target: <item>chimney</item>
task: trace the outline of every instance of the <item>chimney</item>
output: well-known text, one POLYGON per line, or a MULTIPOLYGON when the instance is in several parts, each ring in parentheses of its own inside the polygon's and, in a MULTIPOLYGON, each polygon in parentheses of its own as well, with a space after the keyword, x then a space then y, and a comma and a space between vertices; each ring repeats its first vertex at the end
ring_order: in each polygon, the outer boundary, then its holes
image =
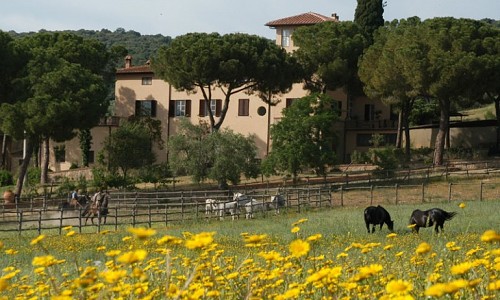
POLYGON ((129 68, 132 67, 132 56, 128 55, 125 58, 125 68, 129 68))
POLYGON ((338 17, 337 13, 332 13, 331 17, 336 21, 339 21, 339 15, 338 17))

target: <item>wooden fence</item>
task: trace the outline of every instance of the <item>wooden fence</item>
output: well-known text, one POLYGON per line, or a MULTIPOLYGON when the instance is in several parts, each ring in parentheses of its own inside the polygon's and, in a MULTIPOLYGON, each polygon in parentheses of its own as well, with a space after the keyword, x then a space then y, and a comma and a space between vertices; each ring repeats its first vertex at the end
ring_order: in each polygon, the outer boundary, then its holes
MULTIPOLYGON (((73 226, 80 232, 101 231, 102 228, 116 229, 123 225, 152 227, 154 223, 167 225, 184 222, 215 219, 216 215, 205 215, 205 200, 209 198, 227 202, 232 199, 232 192, 208 190, 206 191, 158 191, 112 192, 106 224, 95 219, 96 226, 91 226, 89 221, 85 226, 85 218, 81 218, 81 211, 58 209, 58 204, 68 199, 49 199, 45 197, 22 199, 15 204, 0 205, 0 232, 14 232, 37 231, 40 235, 43 231, 56 230, 61 234, 65 226, 73 226)), ((289 187, 285 184, 279 188, 250 189, 243 186, 241 190, 258 201, 270 202, 270 197, 279 192, 287 198, 285 212, 292 211, 299 213, 305 210, 337 207, 347 205, 361 207, 380 204, 399 204, 453 201, 484 201, 500 199, 500 195, 494 183, 482 182, 474 184, 465 183, 455 184, 450 182, 446 188, 425 184, 400 184, 388 185, 369 177, 368 180, 363 180, 363 185, 354 185, 352 181, 317 182, 311 181, 300 187, 289 187)), ((488 177, 499 173, 491 162, 482 165, 465 163, 461 166, 456 165, 439 168, 426 168, 398 171, 400 182, 410 182, 409 178, 430 178, 435 174, 441 172, 442 177, 463 176, 488 177)), ((264 216, 271 215, 273 211, 267 211, 264 216)), ((263 215, 256 214, 257 219, 263 215)))

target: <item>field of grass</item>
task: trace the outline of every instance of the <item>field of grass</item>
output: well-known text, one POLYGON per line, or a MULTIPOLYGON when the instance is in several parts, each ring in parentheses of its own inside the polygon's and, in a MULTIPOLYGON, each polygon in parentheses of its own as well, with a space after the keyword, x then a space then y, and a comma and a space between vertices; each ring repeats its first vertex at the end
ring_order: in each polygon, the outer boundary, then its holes
POLYGON ((277 216, 258 216, 253 220, 219 221, 213 220, 197 223, 186 223, 170 227, 142 228, 122 228, 116 232, 104 231, 99 234, 78 234, 69 226, 63 236, 6 235, 0 238, 3 253, 0 257, 0 299, 9 299, 259 299, 423 299, 429 297, 451 299, 497 299, 500 295, 500 221, 498 217, 499 201, 471 201, 460 203, 444 203, 422 204, 418 208, 438 207, 459 213, 454 219, 445 223, 444 233, 435 235, 432 228, 423 228, 417 236, 407 227, 408 219, 415 205, 386 206, 395 223, 395 232, 391 234, 386 227, 374 234, 367 234, 363 219, 363 208, 355 207, 337 208, 298 214, 289 211, 277 216))

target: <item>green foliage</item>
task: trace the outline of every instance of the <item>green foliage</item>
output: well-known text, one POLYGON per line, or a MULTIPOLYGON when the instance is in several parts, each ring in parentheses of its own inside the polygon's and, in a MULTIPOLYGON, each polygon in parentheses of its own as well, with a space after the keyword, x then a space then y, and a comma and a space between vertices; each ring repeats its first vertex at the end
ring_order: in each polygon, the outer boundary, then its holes
POLYGON ((248 178, 255 178, 258 174, 258 164, 255 160, 256 154, 256 148, 253 137, 245 137, 240 134, 237 134, 227 129, 211 133, 208 124, 204 123, 197 125, 192 124, 187 120, 183 120, 180 126, 179 134, 172 137, 169 141, 168 149, 171 156, 171 166, 175 176, 184 173, 191 176, 193 182, 200 183, 207 179, 211 179, 216 181, 223 187, 228 181, 234 184, 239 183, 242 173, 248 178))
POLYGON ((5 170, 0 170, 0 186, 5 186, 14 184, 13 183, 13 177, 12 175, 9 171, 5 170))
POLYGON ((162 47, 151 63, 156 75, 173 85, 176 89, 184 91, 197 91, 201 89, 202 96, 207 102, 212 100, 212 90, 219 89, 225 94, 219 119, 214 118, 215 112, 208 106, 211 131, 220 129, 226 115, 232 95, 243 91, 250 94, 256 92, 264 99, 271 102, 268 95, 288 91, 291 87, 293 82, 298 80, 299 71, 295 70, 298 66, 285 50, 276 45, 273 41, 258 36, 238 33, 234 34, 220 35, 216 33, 189 33, 175 38, 169 47, 162 47))
POLYGON ((401 149, 396 148, 391 146, 391 147, 376 148, 372 148, 369 150, 369 154, 374 165, 379 166, 375 174, 379 174, 388 176, 392 176, 397 168, 400 166, 400 161, 402 161, 403 155, 401 149))
POLYGON ((373 147, 380 147, 384 142, 384 136, 380 134, 376 133, 377 134, 372 134, 371 139, 369 141, 372 146, 373 144, 373 147))
POLYGON ((462 159, 469 160, 473 158, 473 154, 474 152, 473 148, 461 147, 450 147, 452 148, 445 149, 445 151, 444 155, 449 159, 462 159))
POLYGON ((317 174, 324 175, 328 165, 332 165, 335 161, 335 154, 332 147, 335 134, 333 130, 333 122, 337 119, 337 115, 334 111, 331 98, 324 94, 313 94, 295 101, 289 108, 284 110, 282 119, 271 127, 271 135, 273 142, 271 151, 263 165, 266 174, 277 172, 288 172, 295 180, 299 172, 305 168, 313 168, 317 174))
POLYGON ((485 120, 491 120, 496 119, 496 117, 495 113, 494 113, 490 110, 489 110, 485 112, 484 117, 485 120))
POLYGON ((165 185, 170 182, 173 175, 167 162, 164 163, 151 165, 147 165, 140 169, 139 168, 138 177, 139 181, 145 183, 153 183, 156 189, 157 184, 165 185))
POLYGON ((433 99, 429 100, 423 98, 419 98, 414 101, 413 106, 411 112, 409 116, 409 121, 411 125, 421 125, 430 124, 438 120, 439 120, 439 107, 438 102, 433 99))
POLYGON ((348 97, 358 95, 362 93, 361 86, 358 76, 358 59, 363 52, 368 43, 362 28, 358 25, 348 21, 343 22, 325 22, 317 24, 313 26, 304 26, 297 28, 294 32, 294 44, 299 47, 294 54, 306 72, 305 76, 306 88, 312 91, 323 92, 327 90, 335 90, 342 87, 347 93, 348 97))
POLYGON ((127 175, 129 170, 138 169, 146 165, 153 164, 156 158, 152 149, 153 143, 162 143, 156 139, 162 134, 155 130, 161 130, 159 126, 148 127, 148 124, 157 124, 157 122, 150 122, 139 119, 124 124, 114 131, 105 140, 103 149, 101 153, 105 156, 106 163, 109 169, 113 173, 119 169, 123 178, 122 184, 128 183, 127 175))
POLYGON ((358 0, 354 18, 354 22, 360 25, 366 33, 370 40, 373 38, 373 33, 380 27, 384 25, 384 17, 383 19, 384 7, 383 0, 358 0))
POLYGON ((89 154, 92 144, 92 137, 91 133, 89 129, 83 129, 79 131, 79 136, 78 134, 79 139, 80 147, 82 154, 82 166, 87 167, 89 166, 89 154))
POLYGON ((58 187, 57 192, 57 196, 62 197, 67 196, 73 191, 77 188, 74 182, 73 182, 68 178, 64 177, 58 187))
POLYGON ((360 151, 354 150, 351 155, 351 162, 357 164, 371 163, 371 159, 369 153, 367 152, 360 151))

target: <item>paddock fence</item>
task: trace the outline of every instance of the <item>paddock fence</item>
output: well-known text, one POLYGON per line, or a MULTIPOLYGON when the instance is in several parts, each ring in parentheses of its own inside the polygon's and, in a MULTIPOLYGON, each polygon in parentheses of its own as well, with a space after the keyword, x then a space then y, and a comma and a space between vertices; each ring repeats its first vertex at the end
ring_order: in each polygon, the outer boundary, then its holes
MULTIPOLYGON (((301 213, 305 211, 317 209, 328 209, 345 206, 357 206, 362 207, 381 204, 415 204, 436 202, 469 201, 483 201, 498 200, 500 196, 497 184, 489 179, 498 176, 498 170, 490 161, 482 164, 463 163, 437 168, 432 168, 399 172, 400 183, 390 184, 370 178, 356 181, 310 181, 297 186, 288 186, 284 184, 279 187, 266 186, 255 188, 243 185, 237 190, 263 203, 271 202, 271 196, 280 193, 286 198, 286 204, 279 213, 301 213), (411 184, 410 178, 429 178, 438 173, 449 179, 455 176, 473 176, 482 180, 475 182, 448 183, 438 185, 430 184, 424 179, 421 184, 411 184)), ((142 191, 114 191, 110 193, 109 211, 104 225, 104 219, 94 218, 94 225, 88 220, 81 216, 82 208, 69 210, 58 207, 68 199, 41 197, 22 198, 15 203, 0 205, 0 232, 19 232, 35 231, 39 234, 51 230, 63 235, 64 227, 71 226, 80 232, 98 232, 104 229, 116 229, 120 226, 144 226, 148 227, 177 224, 187 222, 211 221, 220 219, 214 214, 205 214, 206 199, 214 199, 220 202, 232 201, 232 192, 217 190, 196 191, 144 190, 142 191)), ((255 214, 255 218, 268 217, 275 217, 275 211, 271 210, 255 214)), ((240 211, 240 218, 245 217, 244 211, 240 211)))

